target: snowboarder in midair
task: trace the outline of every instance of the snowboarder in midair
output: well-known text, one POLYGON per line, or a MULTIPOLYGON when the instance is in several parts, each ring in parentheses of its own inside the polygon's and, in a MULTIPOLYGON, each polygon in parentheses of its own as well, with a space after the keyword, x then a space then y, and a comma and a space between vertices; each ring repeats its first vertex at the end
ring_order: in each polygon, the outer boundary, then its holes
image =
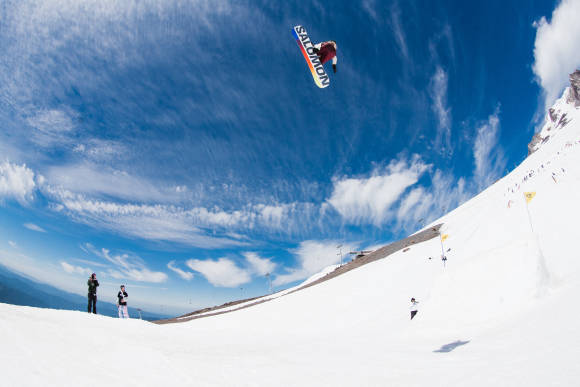
POLYGON ((96 314, 97 290, 98 285, 99 287, 99 283, 96 277, 96 273, 92 273, 90 277, 87 282, 88 288, 88 313, 91 313, 91 309, 92 309, 92 313, 96 314))
POLYGON ((337 69, 336 65, 337 63, 337 55, 336 57, 337 50, 337 46, 336 42, 331 40, 314 45, 314 51, 318 56, 322 64, 332 60, 333 72, 336 73, 337 69))
POLYGON ((417 313, 418 312, 418 308, 417 304, 420 303, 414 299, 416 298, 411 298, 411 304, 410 308, 411 314, 411 321, 417 313))
POLYGON ((118 293, 118 312, 119 318, 129 318, 128 311, 127 303, 126 299, 128 298, 128 294, 125 290, 125 286, 121 284, 120 289, 121 289, 118 293))

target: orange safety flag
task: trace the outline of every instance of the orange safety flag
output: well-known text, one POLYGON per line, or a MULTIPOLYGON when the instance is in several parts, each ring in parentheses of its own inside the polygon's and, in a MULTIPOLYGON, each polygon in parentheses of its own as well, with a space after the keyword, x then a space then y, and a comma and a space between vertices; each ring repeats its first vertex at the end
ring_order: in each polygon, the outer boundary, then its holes
POLYGON ((528 203, 535 197, 536 193, 537 192, 525 192, 524 195, 526 199, 526 203, 528 203))
POLYGON ((445 241, 449 236, 448 234, 443 234, 441 237, 441 241, 445 241))

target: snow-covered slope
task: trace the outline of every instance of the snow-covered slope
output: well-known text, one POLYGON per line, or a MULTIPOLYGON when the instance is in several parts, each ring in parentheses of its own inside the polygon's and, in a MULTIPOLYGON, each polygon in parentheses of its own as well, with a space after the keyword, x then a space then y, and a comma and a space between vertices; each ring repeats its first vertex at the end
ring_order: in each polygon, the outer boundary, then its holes
POLYGON ((577 124, 580 119, 580 69, 570 75, 570 86, 564 92, 561 98, 556 101, 546 114, 542 128, 539 132, 535 134, 527 148, 530 154, 538 150, 545 143, 549 141, 553 136, 558 136, 560 131, 566 127, 568 123, 575 122, 577 124))
POLYGON ((325 386, 377 386, 394 385, 417 386, 571 386, 580 381, 580 312, 576 306, 580 288, 580 262, 578 222, 580 213, 580 120, 574 119, 509 174, 484 192, 442 218, 448 260, 445 267, 439 258, 441 247, 438 240, 430 240, 320 284, 253 307, 226 314, 178 324, 156 325, 136 320, 124 321, 77 312, 45 310, 0 304, 0 372, 3 386, 33 385, 86 386, 122 385, 325 386), (409 298, 419 299, 419 312, 415 320, 409 321, 409 298), (524 192, 533 198, 527 202, 524 192))

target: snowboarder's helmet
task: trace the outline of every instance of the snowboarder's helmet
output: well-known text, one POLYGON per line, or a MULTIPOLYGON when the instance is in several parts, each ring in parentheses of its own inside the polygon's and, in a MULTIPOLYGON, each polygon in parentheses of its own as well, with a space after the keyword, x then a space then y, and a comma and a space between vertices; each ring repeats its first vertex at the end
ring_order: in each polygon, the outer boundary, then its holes
POLYGON ((412 303, 414 300, 415 302, 415 298, 411 298, 412 303))
POLYGON ((120 287, 121 289, 125 288, 125 285, 121 285, 120 287))

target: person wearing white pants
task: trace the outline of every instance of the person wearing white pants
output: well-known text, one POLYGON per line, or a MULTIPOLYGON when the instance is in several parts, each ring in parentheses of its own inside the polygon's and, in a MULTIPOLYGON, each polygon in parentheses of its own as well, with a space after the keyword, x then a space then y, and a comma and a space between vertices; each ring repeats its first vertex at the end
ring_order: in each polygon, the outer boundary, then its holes
POLYGON ((418 307, 417 305, 419 302, 414 299, 416 298, 411 298, 411 304, 410 308, 411 314, 411 320, 414 318, 418 311, 418 307))
POLYGON ((121 285, 120 289, 121 289, 118 293, 118 310, 119 318, 129 318, 127 303, 126 299, 128 298, 128 294, 125 290, 125 286, 121 285))

